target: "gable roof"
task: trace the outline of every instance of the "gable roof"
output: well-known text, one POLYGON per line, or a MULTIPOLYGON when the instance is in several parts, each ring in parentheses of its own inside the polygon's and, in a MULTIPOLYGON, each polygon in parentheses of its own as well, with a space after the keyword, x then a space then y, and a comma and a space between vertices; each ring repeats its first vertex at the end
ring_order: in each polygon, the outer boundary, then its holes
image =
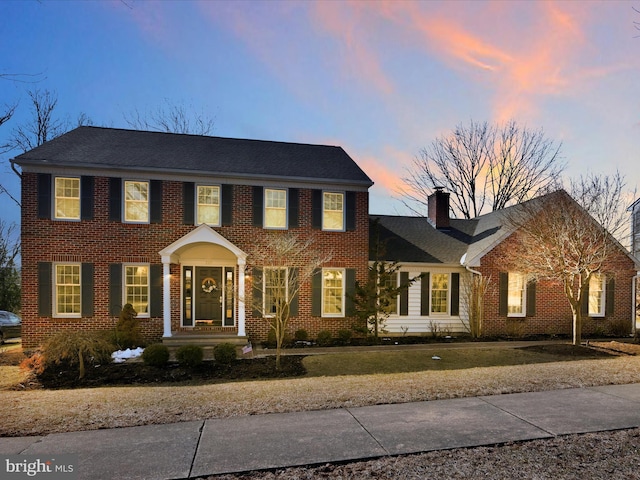
MULTIPOLYGON (((533 212, 560 195, 569 196, 564 190, 559 190, 522 203, 496 211, 471 219, 451 219, 449 229, 436 229, 427 218, 418 217, 376 215, 369 216, 372 223, 370 243, 374 242, 375 229, 378 228, 379 236, 385 247, 384 259, 388 261, 443 264, 452 264, 471 267, 479 266, 481 258, 511 235, 515 228, 507 219, 510 215, 516 214, 520 211, 533 212)), ((638 261, 621 245, 616 241, 617 246, 638 265, 638 261)))
POLYGON ((11 160, 22 166, 44 166, 73 167, 87 169, 113 169, 214 175, 219 177, 278 178, 296 179, 301 181, 341 183, 369 187, 374 183, 341 147, 257 140, 239 139, 83 126, 73 130, 11 160))

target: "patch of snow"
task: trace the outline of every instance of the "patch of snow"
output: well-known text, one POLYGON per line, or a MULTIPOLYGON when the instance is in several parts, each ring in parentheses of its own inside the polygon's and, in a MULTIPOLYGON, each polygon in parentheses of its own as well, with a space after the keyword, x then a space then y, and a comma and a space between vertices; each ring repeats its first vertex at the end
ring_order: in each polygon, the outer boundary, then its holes
POLYGON ((113 360, 113 363, 124 363, 127 359, 136 358, 141 356, 144 349, 139 347, 135 349, 118 350, 120 351, 113 352, 111 356, 113 360))

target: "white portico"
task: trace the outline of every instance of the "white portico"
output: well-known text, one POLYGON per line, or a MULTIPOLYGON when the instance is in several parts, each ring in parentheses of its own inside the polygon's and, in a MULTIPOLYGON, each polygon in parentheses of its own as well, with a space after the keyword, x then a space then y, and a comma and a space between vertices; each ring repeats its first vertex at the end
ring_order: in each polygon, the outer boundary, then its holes
POLYGON ((181 330, 203 327, 217 328, 221 329, 236 328, 238 337, 245 337, 245 271, 247 254, 209 226, 202 224, 167 247, 160 251, 163 267, 163 337, 167 338, 173 336, 171 310, 171 281, 170 264, 180 265, 180 324, 181 330))

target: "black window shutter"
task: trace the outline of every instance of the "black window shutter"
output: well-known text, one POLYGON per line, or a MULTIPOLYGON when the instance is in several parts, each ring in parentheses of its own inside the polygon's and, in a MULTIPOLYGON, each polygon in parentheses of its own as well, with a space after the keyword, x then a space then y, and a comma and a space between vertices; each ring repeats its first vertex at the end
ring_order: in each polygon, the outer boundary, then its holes
POLYGON ((50 317, 52 313, 52 264, 49 262, 38 262, 38 315, 42 317, 50 317))
POLYGON ((263 187, 259 186, 253 186, 253 226, 258 227, 263 227, 263 187))
POLYGON ((451 295, 451 305, 450 316, 459 316, 459 308, 460 286, 460 273, 451 273, 451 287, 450 291, 451 295))
POLYGON ((183 225, 195 225, 195 184, 192 182, 183 182, 183 225))
POLYGON ((354 231, 356 228, 356 192, 348 191, 345 196, 346 212, 346 231, 354 231))
POLYGON ((606 290, 606 298, 605 311, 606 315, 614 315, 614 309, 615 287, 615 280, 612 278, 607 281, 606 290))
POLYGON ((37 178, 38 186, 38 218, 43 219, 51 218, 52 213, 51 210, 52 193, 51 176, 50 174, 38 174, 37 178))
POLYGON ((93 317, 94 313, 94 265, 91 263, 81 263, 81 282, 82 286, 81 301, 81 317, 93 317))
MULTIPOLYGON (((290 281, 288 282, 291 289, 295 292, 298 288, 298 282, 299 268, 289 268, 290 281)), ((293 317, 298 315, 299 304, 298 299, 299 295, 295 294, 288 300, 290 301, 289 306, 290 316, 293 317)))
POLYGON ((150 223, 162 223, 162 205, 163 189, 163 185, 161 180, 150 180, 150 223))
POLYGON ((111 316, 119 316, 123 306, 122 302, 123 298, 122 283, 122 264, 109 264, 109 311, 111 316))
POLYGON ((399 314, 402 316, 408 316, 408 305, 409 289, 408 285, 409 281, 409 272, 400 272, 400 285, 406 287, 401 290, 399 297, 400 303, 399 314))
POLYGON ((289 209, 288 214, 288 224, 289 228, 297 228, 299 225, 299 189, 295 188, 290 188, 288 191, 288 205, 289 209))
POLYGON ((120 222, 122 217, 122 181, 120 178, 110 177, 109 194, 109 220, 114 221, 120 222))
POLYGON ((507 272, 500 272, 499 277, 499 315, 506 316, 508 312, 508 287, 509 281, 507 272))
POLYGON ((526 316, 534 316, 536 313, 536 281, 532 281, 534 280, 528 282, 526 290, 526 316))
POLYGON ((261 268, 254 267, 252 272, 253 278, 252 294, 253 304, 253 318, 262 318, 263 300, 263 295, 262 293, 264 289, 263 282, 263 272, 261 268))
POLYGON ((163 317, 163 264, 152 264, 150 267, 150 317, 163 317))
POLYGON ((94 177, 90 176, 81 176, 81 220, 92 220, 94 215, 94 177))
POLYGON ((322 229, 322 190, 312 190, 312 228, 317 229, 322 229))
POLYGON ((355 289, 355 269, 349 268, 345 270, 345 306, 346 316, 351 316, 355 315, 355 307, 354 303, 355 289))
POLYGON ((420 280, 421 284, 421 316, 430 316, 430 272, 423 272, 420 280))
POLYGON ((233 221, 233 185, 229 184, 223 184, 221 188, 221 225, 226 226, 232 225, 233 221))
POLYGON ((588 283, 587 283, 581 305, 581 312, 584 317, 585 315, 585 317, 589 315, 589 287, 588 283))
POLYGON ((312 286, 312 316, 319 317, 322 315, 322 269, 319 268, 314 270, 311 280, 312 286))

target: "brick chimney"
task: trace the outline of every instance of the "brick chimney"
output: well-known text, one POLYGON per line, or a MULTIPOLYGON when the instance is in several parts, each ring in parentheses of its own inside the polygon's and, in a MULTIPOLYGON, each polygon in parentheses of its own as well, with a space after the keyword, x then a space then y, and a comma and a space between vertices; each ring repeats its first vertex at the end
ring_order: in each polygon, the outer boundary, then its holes
POLYGON ((437 229, 446 229, 450 228, 449 206, 450 194, 444 191, 444 187, 435 187, 435 192, 428 197, 428 217, 437 229))

